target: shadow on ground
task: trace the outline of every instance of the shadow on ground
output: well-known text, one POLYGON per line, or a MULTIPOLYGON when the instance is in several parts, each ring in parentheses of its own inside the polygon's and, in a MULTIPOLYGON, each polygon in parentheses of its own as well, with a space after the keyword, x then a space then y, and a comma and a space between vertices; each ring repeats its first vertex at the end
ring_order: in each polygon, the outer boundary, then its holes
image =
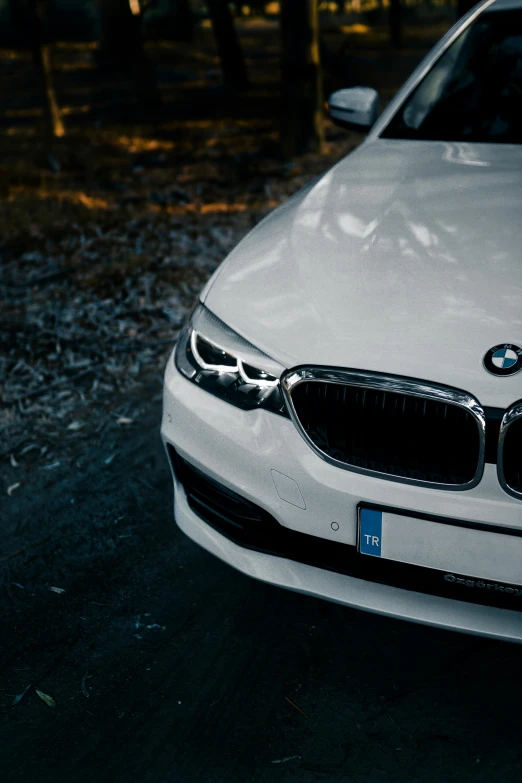
POLYGON ((125 429, 110 422, 69 465, 32 475, 31 492, 13 493, 9 520, 4 520, 1 718, 0 723, 0 759, 4 781, 146 781, 150 783, 264 781, 511 781, 520 780, 520 750, 516 707, 522 698, 519 647, 417 626, 358 612, 273 588, 244 577, 195 546, 173 525, 170 477, 158 434, 160 402, 135 402, 136 424, 125 429), (55 699, 51 708, 37 694, 36 688, 55 699), (11 702, 31 686, 16 706, 11 702))
MULTIPOLYGON (((104 783, 229 783, 287 781, 298 783, 416 783, 520 781, 521 755, 517 716, 522 694, 519 647, 439 631, 357 612, 257 583, 206 554, 177 531, 172 519, 171 481, 159 437, 161 382, 159 375, 183 311, 231 244, 269 209, 356 144, 329 128, 329 156, 304 159, 287 168, 274 155, 277 122, 264 113, 276 79, 277 43, 247 32, 254 40, 248 63, 257 86, 245 104, 228 95, 233 120, 213 117, 222 95, 214 53, 203 51, 197 61, 183 60, 185 106, 174 101, 181 78, 178 61, 160 47, 157 64, 182 125, 166 113, 163 122, 125 120, 125 86, 114 85, 105 96, 93 87, 90 49, 58 50, 68 64, 56 81, 70 135, 56 148, 44 145, 33 123, 38 121, 38 97, 32 90, 22 54, 4 52, 0 65, 6 111, 3 125, 5 153, 0 169, 5 198, 0 210, 4 272, 3 338, 6 348, 5 371, 14 390, 6 406, 6 443, 2 445, 1 490, 0 765, 2 781, 104 783), (63 318, 72 303, 86 301, 81 320, 63 318), (94 292, 98 298, 105 331, 95 330, 94 292), (247 117, 256 103, 255 122, 238 122, 242 111, 247 117), (92 354, 110 364, 80 365, 92 354)), ((331 33, 330 50, 342 55, 348 40, 351 78, 381 86, 386 99, 417 62, 425 44, 423 27, 417 29, 422 43, 398 54, 385 49, 382 30, 358 47, 356 37, 339 30, 331 33)), ((346 86, 346 76, 330 67, 331 87, 346 86)))

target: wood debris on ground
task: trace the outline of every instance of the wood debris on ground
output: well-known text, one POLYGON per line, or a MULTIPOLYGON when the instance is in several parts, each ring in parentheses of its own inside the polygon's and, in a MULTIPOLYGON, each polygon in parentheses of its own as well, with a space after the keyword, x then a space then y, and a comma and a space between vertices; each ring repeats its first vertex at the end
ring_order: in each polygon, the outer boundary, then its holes
MULTIPOLYGON (((116 119, 107 112, 106 119, 76 124, 69 113, 67 137, 50 150, 33 120, 0 130, 6 153, 0 167, 3 197, 0 202, 0 455, 15 467, 20 460, 51 470, 59 467, 54 454, 78 447, 107 427, 130 424, 137 411, 121 409, 123 400, 161 390, 163 370, 183 321, 203 285, 234 245, 267 213, 356 144, 356 139, 340 133, 325 156, 310 155, 288 165, 278 158, 275 117, 215 118, 210 120, 174 119, 167 114, 146 125, 141 119, 116 119), (119 422, 114 421, 113 410, 119 410, 119 422)), ((24 105, 23 74, 31 68, 30 59, 20 61, 18 101, 24 105)), ((91 53, 64 47, 59 56, 70 63, 91 53)), ((73 79, 74 69, 64 69, 63 79, 73 79)), ((80 86, 70 81, 71 95, 80 86)))

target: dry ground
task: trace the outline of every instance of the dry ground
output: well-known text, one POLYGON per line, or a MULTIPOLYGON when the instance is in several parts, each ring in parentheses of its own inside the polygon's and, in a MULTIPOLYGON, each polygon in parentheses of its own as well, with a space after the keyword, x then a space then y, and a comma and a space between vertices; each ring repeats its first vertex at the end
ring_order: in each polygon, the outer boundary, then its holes
MULTIPOLYGON (((98 80, 93 45, 60 45, 55 52, 58 91, 68 129, 66 139, 50 144, 41 133, 39 96, 27 56, 19 51, 0 52, 2 102, 0 335, 2 395, 0 510, 3 534, 0 546, 2 608, 0 632, 0 765, 2 781, 134 781, 151 783, 302 782, 519 781, 521 759, 516 708, 522 696, 518 648, 382 619, 270 588, 239 575, 189 542, 172 523, 170 479, 159 439, 162 370, 181 321, 198 290, 228 250, 267 211, 358 143, 358 138, 327 127, 327 152, 285 164, 277 156, 277 32, 273 25, 249 23, 241 27, 253 84, 242 98, 220 87, 218 66, 208 31, 200 31, 196 48, 159 42, 152 47, 165 108, 156 116, 144 116, 124 79, 98 80)), ((329 25, 329 87, 359 82, 379 85, 386 100, 448 22, 411 27, 407 47, 401 54, 388 49, 384 30, 329 25)))

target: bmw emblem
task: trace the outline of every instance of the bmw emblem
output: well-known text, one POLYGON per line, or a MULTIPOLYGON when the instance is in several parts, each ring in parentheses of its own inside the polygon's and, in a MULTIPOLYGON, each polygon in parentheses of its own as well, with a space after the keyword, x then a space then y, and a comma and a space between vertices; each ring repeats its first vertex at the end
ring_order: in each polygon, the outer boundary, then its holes
POLYGON ((512 344, 504 344, 492 347, 486 354, 483 361, 485 368, 491 373, 498 376, 509 376, 519 372, 522 368, 522 348, 512 344))

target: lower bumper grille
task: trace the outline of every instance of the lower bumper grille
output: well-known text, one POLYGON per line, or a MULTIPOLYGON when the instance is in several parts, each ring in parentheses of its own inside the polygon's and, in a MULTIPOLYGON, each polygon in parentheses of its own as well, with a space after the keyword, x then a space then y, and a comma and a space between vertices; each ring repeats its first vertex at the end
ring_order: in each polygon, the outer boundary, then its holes
POLYGON ((281 525, 266 511, 198 470, 177 455, 174 449, 169 445, 169 456, 177 477, 184 489, 190 507, 196 514, 213 528, 240 546, 331 571, 378 583, 442 597, 518 610, 522 610, 522 598, 511 594, 491 591, 456 590, 452 584, 444 581, 444 573, 421 567, 360 555, 355 547, 323 539, 289 529, 281 525))
POLYGON ((168 452, 175 474, 184 487, 189 505, 195 513, 214 527, 240 544, 248 540, 260 550, 269 551, 274 536, 281 527, 269 513, 223 485, 215 481, 181 458, 169 443, 168 452))
POLYGON ((450 488, 469 488, 477 483, 481 476, 484 456, 484 414, 477 401, 465 393, 409 380, 343 370, 327 372, 309 368, 289 374, 284 381, 299 428, 312 447, 325 458, 341 467, 413 483, 450 488))

